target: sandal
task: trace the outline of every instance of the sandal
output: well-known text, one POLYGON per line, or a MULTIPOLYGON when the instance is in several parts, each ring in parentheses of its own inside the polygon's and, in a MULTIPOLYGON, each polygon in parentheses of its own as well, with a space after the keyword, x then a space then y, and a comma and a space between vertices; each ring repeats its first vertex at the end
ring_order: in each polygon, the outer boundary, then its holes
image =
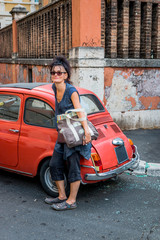
POLYGON ((64 199, 62 200, 57 197, 58 198, 53 198, 47 197, 44 201, 46 202, 44 203, 51 204, 56 204, 61 203, 67 200, 68 199, 64 199))
POLYGON ((53 204, 51 207, 55 210, 60 211, 67 210, 71 210, 77 208, 77 206, 76 202, 72 204, 68 204, 65 200, 64 202, 56 204, 53 204))

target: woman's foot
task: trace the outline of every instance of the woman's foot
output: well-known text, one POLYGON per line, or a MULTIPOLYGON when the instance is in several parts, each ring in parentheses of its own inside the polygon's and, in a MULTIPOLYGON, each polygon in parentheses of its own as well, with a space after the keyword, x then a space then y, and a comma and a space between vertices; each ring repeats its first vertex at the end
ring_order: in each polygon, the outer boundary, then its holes
POLYGON ((71 210, 77 208, 77 206, 76 202, 71 204, 69 204, 65 201, 61 202, 63 203, 54 204, 50 207, 52 207, 52 209, 59 211, 67 210, 71 210))
POLYGON ((45 197, 45 201, 44 199, 45 203, 50 204, 55 204, 62 203, 68 199, 64 198, 66 199, 59 199, 58 197, 56 198, 47 197, 46 199, 45 197))

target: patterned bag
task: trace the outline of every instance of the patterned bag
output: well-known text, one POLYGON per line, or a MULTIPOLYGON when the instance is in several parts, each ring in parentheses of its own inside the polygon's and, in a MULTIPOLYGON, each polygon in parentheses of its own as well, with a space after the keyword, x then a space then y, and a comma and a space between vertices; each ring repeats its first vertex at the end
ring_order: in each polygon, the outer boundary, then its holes
POLYGON ((82 128, 81 121, 82 121, 87 120, 89 129, 91 136, 91 140, 96 140, 98 137, 98 132, 97 130, 92 123, 88 120, 87 119, 87 117, 86 113, 84 118, 78 118, 77 113, 78 112, 85 112, 84 110, 85 109, 72 109, 67 111, 66 110, 65 114, 58 115, 57 118, 58 133, 58 137, 57 141, 60 143, 66 143, 69 148, 71 148, 79 145, 83 145, 84 131, 83 126, 82 128))

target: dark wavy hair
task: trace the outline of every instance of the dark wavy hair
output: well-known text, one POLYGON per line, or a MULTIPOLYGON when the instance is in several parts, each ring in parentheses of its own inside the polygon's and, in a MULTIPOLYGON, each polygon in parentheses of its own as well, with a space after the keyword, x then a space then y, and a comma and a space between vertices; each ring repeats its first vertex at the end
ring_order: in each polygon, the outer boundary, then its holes
POLYGON ((65 81, 69 83, 73 83, 70 81, 71 73, 71 68, 68 60, 63 56, 56 56, 53 60, 53 61, 50 66, 50 71, 52 71, 52 69, 56 66, 63 66, 67 73, 68 77, 65 81))

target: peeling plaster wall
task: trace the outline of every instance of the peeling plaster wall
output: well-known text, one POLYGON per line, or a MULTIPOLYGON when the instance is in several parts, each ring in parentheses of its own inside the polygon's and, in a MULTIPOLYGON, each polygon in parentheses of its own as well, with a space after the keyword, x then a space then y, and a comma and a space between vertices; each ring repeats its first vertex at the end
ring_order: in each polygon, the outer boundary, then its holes
POLYGON ((50 73, 48 67, 31 65, 7 64, 2 64, 1 62, 0 67, 0 84, 2 84, 13 83, 14 73, 15 75, 16 82, 29 82, 29 73, 28 75, 29 69, 32 69, 32 81, 35 82, 50 82, 50 73))
POLYGON ((33 66, 32 70, 33 72, 33 78, 35 82, 50 82, 50 73, 49 68, 42 66, 33 66))
POLYGON ((0 67, 0 84, 6 84, 4 83, 8 84, 6 83, 12 83, 12 77, 13 79, 12 74, 12 66, 13 68, 12 64, 2 64, 1 62, 0 67))
MULTIPOLYGON (((148 121, 144 117, 148 118, 148 115, 144 114, 144 110, 157 110, 152 112, 155 114, 155 124, 154 121, 149 126, 147 122, 147 127, 160 127, 160 114, 159 116, 160 108, 160 68, 155 69, 151 69, 147 68, 144 69, 140 68, 105 68, 104 75, 104 102, 108 110, 112 116, 117 122, 121 127, 127 129, 127 126, 124 126, 124 118, 130 115, 130 119, 127 121, 133 121, 131 118, 134 116, 139 115, 140 116, 136 119, 137 123, 132 123, 133 127, 130 126, 129 129, 133 128, 137 128, 136 126, 142 127, 139 123, 141 121, 148 121), (128 111, 128 115, 124 114, 128 111), (136 111, 140 111, 139 113, 136 111)), ((152 114, 153 113, 149 111, 148 114, 152 114)), ((143 127, 145 127, 145 125, 143 122, 143 127)))
POLYGON ((106 106, 109 111, 124 111, 148 109, 160 109, 160 69, 121 69, 105 68, 105 100, 106 106))

